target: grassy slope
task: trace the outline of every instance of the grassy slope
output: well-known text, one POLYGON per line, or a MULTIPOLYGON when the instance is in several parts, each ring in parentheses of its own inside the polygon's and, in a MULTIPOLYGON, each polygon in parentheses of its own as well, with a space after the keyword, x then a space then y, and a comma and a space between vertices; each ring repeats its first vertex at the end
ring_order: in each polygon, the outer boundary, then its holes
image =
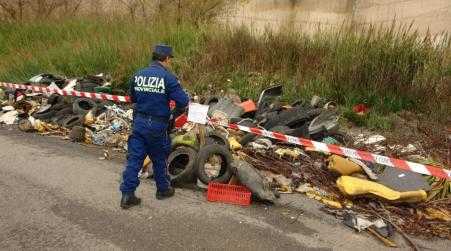
POLYGON ((402 29, 381 30, 372 28, 362 31, 340 30, 333 34, 319 33, 311 37, 290 31, 266 32, 257 36, 246 28, 235 28, 219 27, 213 24, 197 26, 187 23, 177 25, 173 23, 135 23, 128 20, 92 20, 84 18, 57 22, 52 21, 30 24, 0 24, 0 81, 24 81, 34 74, 49 72, 70 76, 76 76, 101 72, 111 73, 119 87, 137 69, 148 64, 151 45, 157 42, 167 42, 175 47, 177 55, 175 69, 189 89, 200 92, 216 89, 235 88, 244 96, 256 97, 262 88, 276 82, 282 82, 285 86, 286 99, 290 101, 311 96, 315 94, 335 100, 344 105, 346 116, 353 117, 349 110, 352 105, 363 102, 374 108, 372 114, 360 123, 380 128, 389 128, 388 121, 383 119, 386 114, 406 109, 423 112, 434 111, 435 117, 445 119, 450 112, 451 66, 449 60, 449 44, 446 39, 439 47, 432 47, 428 39, 422 40, 415 34, 402 29))
POLYGON ((71 76, 76 76, 101 72, 112 73, 119 84, 136 69, 147 64, 150 56, 150 46, 154 43, 161 41, 172 44, 177 48, 180 56, 185 57, 193 47, 197 46, 198 37, 193 27, 186 26, 180 27, 129 22, 128 20, 117 20, 113 21, 101 20, 78 19, 61 22, 48 22, 28 24, 1 24, 0 29, 0 78, 9 81, 24 81, 34 74, 45 72, 51 72, 71 76))
POLYGON ((451 63, 446 61, 449 57, 449 41, 445 40, 437 47, 433 47, 428 39, 423 40, 414 33, 409 32, 407 28, 395 29, 378 29, 372 28, 361 31, 342 30, 335 33, 318 33, 312 37, 297 33, 284 31, 277 33, 267 32, 257 38, 245 28, 225 32, 221 31, 209 38, 206 43, 207 56, 199 57, 205 61, 205 69, 210 72, 220 72, 229 76, 232 80, 229 86, 239 89, 245 94, 255 97, 262 86, 272 82, 281 82, 285 84, 286 98, 292 100, 302 97, 310 97, 315 94, 334 100, 346 106, 348 111, 353 104, 365 103, 374 108, 371 117, 362 123, 369 122, 377 127, 386 127, 385 122, 380 119, 382 115, 407 109, 424 112, 433 111, 438 118, 449 113, 450 103, 451 63))

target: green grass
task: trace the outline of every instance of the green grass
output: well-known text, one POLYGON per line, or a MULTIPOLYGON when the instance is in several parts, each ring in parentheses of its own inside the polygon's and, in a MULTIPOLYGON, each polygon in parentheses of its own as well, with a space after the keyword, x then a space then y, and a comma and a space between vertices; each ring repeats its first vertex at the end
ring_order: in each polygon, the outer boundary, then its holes
POLYGON ((199 29, 191 25, 179 25, 181 26, 158 24, 134 23, 127 20, 116 20, 112 21, 104 20, 75 19, 57 23, 52 21, 37 23, 13 24, 4 24, 0 30, 0 79, 7 81, 26 81, 30 76, 44 72, 50 72, 70 76, 77 76, 101 72, 111 73, 120 87, 135 70, 149 64, 151 45, 160 42, 166 42, 178 48, 177 53, 181 59, 188 57, 193 49, 198 47, 199 37, 199 29))
POLYGON ((77 18, 63 21, 47 21, 32 23, 6 23, 0 25, 0 81, 23 81, 36 74, 48 72, 69 76, 77 76, 102 72, 111 73, 117 87, 126 88, 124 84, 133 72, 149 63, 151 45, 162 41, 174 46, 176 54, 174 69, 188 89, 198 93, 231 88, 236 89, 244 97, 256 98, 261 89, 275 83, 283 83, 285 90, 284 100, 308 99, 313 95, 319 95, 327 99, 336 101, 344 107, 346 117, 358 124, 381 129, 390 129, 388 114, 405 110, 427 113, 432 119, 444 121, 450 113, 451 73, 450 41, 446 35, 440 42, 432 42, 434 38, 420 36, 406 27, 392 27, 388 29, 369 27, 365 29, 345 28, 331 32, 319 32, 310 36, 291 30, 271 31, 255 34, 246 27, 235 28, 220 26, 211 22, 173 21, 160 21, 135 22, 118 18, 104 19, 77 18), (351 107, 358 103, 366 103, 371 109, 371 114, 363 119, 351 115, 351 107))

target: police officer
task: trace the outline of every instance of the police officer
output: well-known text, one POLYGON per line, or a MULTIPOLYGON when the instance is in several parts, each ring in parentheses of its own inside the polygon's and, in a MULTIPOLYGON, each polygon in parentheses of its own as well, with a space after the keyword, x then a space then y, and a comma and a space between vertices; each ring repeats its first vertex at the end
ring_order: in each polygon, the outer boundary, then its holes
POLYGON ((142 166, 146 155, 149 155, 153 163, 154 177, 157 187, 156 198, 160 200, 174 196, 175 191, 171 186, 169 177, 167 173, 167 158, 170 152, 171 146, 170 139, 168 135, 168 125, 172 115, 169 106, 169 101, 174 100, 176 104, 175 111, 179 112, 185 109, 189 101, 188 95, 184 91, 176 77, 168 71, 173 55, 173 51, 171 46, 160 44, 155 46, 152 56, 152 64, 148 67, 140 70, 129 80, 131 101, 135 104, 134 111, 133 130, 128 142, 128 147, 127 164, 123 173, 123 179, 120 189, 122 193, 121 207, 125 209, 140 204, 141 199, 135 196, 135 191, 139 184, 138 173, 142 166))

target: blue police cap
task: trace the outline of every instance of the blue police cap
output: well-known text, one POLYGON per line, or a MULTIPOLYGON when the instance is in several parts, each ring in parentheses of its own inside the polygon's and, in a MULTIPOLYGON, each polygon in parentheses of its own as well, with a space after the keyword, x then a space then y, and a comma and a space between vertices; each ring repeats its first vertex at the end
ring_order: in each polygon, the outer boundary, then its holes
POLYGON ((159 44, 154 47, 154 53, 159 55, 165 57, 167 56, 172 58, 173 56, 173 51, 172 47, 169 46, 165 44, 159 44))

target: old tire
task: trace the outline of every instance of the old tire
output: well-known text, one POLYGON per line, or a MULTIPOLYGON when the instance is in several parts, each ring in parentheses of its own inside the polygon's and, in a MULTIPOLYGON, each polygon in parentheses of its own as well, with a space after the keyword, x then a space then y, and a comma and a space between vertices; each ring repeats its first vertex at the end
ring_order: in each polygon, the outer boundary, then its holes
POLYGON ((194 182, 196 178, 195 162, 196 162, 198 154, 193 148, 181 146, 174 149, 171 153, 168 158, 168 172, 171 178, 171 182, 175 185, 178 185, 182 183, 187 183, 194 182))
POLYGON ((57 110, 52 120, 52 121, 60 125, 63 119, 68 117, 72 115, 73 115, 72 107, 67 107, 62 109, 58 111, 57 110))
POLYGON ((54 105, 59 103, 63 103, 64 101, 64 97, 54 93, 55 94, 51 94, 48 98, 48 104, 54 105))
POLYGON ((83 115, 72 115, 74 116, 69 116, 62 121, 61 123, 63 127, 68 128, 72 128, 75 126, 82 126, 84 117, 83 115))
POLYGON ((210 145, 206 145, 200 148, 196 164, 197 173, 198 177, 204 184, 208 184, 209 182, 226 183, 229 181, 233 173, 231 165, 232 161, 232 156, 228 149, 224 146, 216 144, 212 144, 210 145), (221 166, 219 173, 216 177, 210 177, 207 173, 205 169, 205 165, 208 161, 210 157, 215 155, 219 155, 222 161, 221 166))
POLYGON ((68 103, 67 105, 64 101, 57 103, 53 105, 52 105, 51 109, 55 111, 59 111, 67 107, 68 107, 68 103))
POLYGON ((88 82, 78 82, 74 88, 75 90, 85 92, 95 92, 95 88, 101 86, 101 84, 88 82))
POLYGON ((207 133, 206 138, 206 144, 217 144, 222 145, 227 147, 227 149, 230 149, 230 145, 229 142, 225 136, 220 133, 216 131, 211 131, 207 133))
POLYGON ((55 117, 56 117, 60 118, 64 116, 71 115, 73 114, 73 110, 72 107, 66 107, 60 110, 55 113, 55 117))
POLYGON ((54 117, 56 113, 57 112, 51 109, 48 109, 43 112, 40 112, 33 114, 33 117, 36 119, 47 121, 54 117))
POLYGON ((88 113, 89 111, 93 110, 94 113, 94 115, 97 109, 97 105, 93 100, 86 98, 79 98, 75 100, 73 104, 73 113, 75 114, 84 115, 88 113))

